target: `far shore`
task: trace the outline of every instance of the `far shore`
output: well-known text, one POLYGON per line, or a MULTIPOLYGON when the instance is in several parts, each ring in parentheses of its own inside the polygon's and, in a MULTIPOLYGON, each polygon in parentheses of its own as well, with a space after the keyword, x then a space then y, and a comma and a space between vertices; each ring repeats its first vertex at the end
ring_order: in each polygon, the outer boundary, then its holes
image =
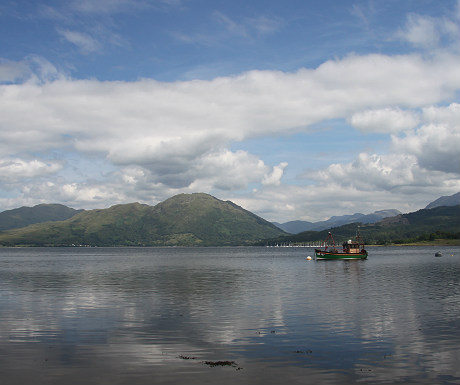
MULTIPOLYGON (((366 244, 365 246, 366 248, 373 247, 395 247, 402 246, 406 247, 415 246, 445 246, 460 246, 460 239, 438 239, 431 241, 422 241, 407 243, 398 243, 390 242, 386 244, 366 244)), ((0 248, 4 248, 37 247, 57 247, 55 248, 63 247, 63 248, 67 247, 71 248, 78 247, 115 247, 113 248, 122 247, 153 247, 151 248, 159 247, 157 248, 166 247, 179 247, 177 246, 128 246, 124 245, 104 246, 97 246, 83 245, 79 246, 71 245, 50 245, 42 246, 22 244, 12 245, 7 246, 3 245, 0 245, 0 248)), ((205 247, 230 247, 228 246, 202 246, 205 247)), ((234 247, 244 247, 247 245, 243 245, 237 246, 235 245, 234 247)), ((192 248, 197 246, 179 246, 182 247, 190 247, 192 248)), ((299 246, 293 245, 289 247, 297 247, 299 246)), ((309 247, 314 249, 314 246, 309 247)))
POLYGON ((392 246, 460 246, 460 239, 437 239, 439 240, 429 241, 422 241, 407 243, 390 243, 383 245, 366 245, 366 247, 371 247, 392 246))

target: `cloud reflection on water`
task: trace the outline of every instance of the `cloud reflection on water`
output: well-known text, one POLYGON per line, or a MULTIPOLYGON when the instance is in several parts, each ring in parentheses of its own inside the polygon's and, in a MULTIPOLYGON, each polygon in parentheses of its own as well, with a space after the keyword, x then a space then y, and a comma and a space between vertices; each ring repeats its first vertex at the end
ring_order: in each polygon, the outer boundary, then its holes
POLYGON ((364 380, 370 383, 386 382, 390 378, 397 382, 435 383, 441 378, 458 380, 458 332, 459 260, 444 260, 436 265, 419 256, 417 265, 398 262, 383 248, 375 251, 372 261, 305 262, 304 249, 280 253, 262 249, 210 249, 167 251, 155 250, 95 251, 89 256, 84 254, 60 264, 44 262, 50 257, 38 256, 35 271, 31 261, 13 268, 0 261, 0 302, 2 310, 0 329, 0 367, 3 374, 12 379, 22 378, 12 362, 25 357, 32 373, 39 371, 34 365, 41 361, 44 372, 58 379, 83 370, 91 379, 137 378, 135 383, 142 383, 146 376, 157 373, 163 381, 178 381, 188 373, 197 376, 196 383, 207 378, 220 381, 220 373, 229 372, 231 368, 208 368, 201 363, 206 360, 234 360, 245 370, 230 376, 254 382, 275 383, 282 377, 297 383, 306 375, 323 383, 364 380))

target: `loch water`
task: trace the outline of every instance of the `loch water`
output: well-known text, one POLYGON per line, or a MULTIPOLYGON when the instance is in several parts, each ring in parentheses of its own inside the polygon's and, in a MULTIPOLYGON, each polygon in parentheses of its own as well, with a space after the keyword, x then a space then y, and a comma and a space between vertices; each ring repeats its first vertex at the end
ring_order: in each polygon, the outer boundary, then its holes
POLYGON ((22 384, 131 384, 295 384, 460 384, 460 247, 415 247, 369 247, 369 259, 362 261, 307 261, 307 256, 313 256, 313 250, 308 248, 231 247, 227 248, 0 248, 0 380, 3 385, 22 384), (439 250, 443 257, 434 257, 439 250))

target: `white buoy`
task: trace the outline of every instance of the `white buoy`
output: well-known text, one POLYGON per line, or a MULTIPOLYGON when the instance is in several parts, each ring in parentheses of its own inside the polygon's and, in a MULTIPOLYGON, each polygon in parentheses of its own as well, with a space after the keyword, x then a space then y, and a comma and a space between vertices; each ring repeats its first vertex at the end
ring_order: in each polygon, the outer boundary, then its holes
POLYGON ((306 258, 308 261, 311 260, 311 256, 307 256, 307 258, 306 258))

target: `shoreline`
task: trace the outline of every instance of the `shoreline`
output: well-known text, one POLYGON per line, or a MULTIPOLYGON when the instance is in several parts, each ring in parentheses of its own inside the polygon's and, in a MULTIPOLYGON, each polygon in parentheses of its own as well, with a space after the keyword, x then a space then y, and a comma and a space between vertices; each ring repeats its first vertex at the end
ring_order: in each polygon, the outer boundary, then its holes
MULTIPOLYGON (((160 245, 156 246, 136 245, 137 246, 129 245, 94 246, 86 245, 77 246, 73 245, 29 245, 25 244, 9 245, 0 245, 0 249, 5 248, 98 248, 96 247, 105 248, 128 248, 132 247, 137 248, 173 248, 177 247, 179 248, 214 247, 218 248, 237 247, 268 247, 263 245, 231 245, 233 246, 225 245, 203 246, 168 246, 160 245)), ((430 246, 437 246, 441 247, 456 246, 460 246, 460 239, 441 239, 433 241, 421 241, 409 243, 396 243, 390 242, 387 244, 365 244, 366 248, 375 247, 391 247, 430 246)), ((283 246, 294 248, 300 247, 305 248, 316 248, 313 246, 303 246, 294 245, 290 246, 283 246)))
POLYGON ((441 240, 429 241, 422 241, 407 243, 393 243, 393 242, 383 245, 366 245, 366 247, 376 247, 397 246, 460 246, 460 240, 458 239, 453 239, 449 240, 443 239, 439 239, 441 240))

